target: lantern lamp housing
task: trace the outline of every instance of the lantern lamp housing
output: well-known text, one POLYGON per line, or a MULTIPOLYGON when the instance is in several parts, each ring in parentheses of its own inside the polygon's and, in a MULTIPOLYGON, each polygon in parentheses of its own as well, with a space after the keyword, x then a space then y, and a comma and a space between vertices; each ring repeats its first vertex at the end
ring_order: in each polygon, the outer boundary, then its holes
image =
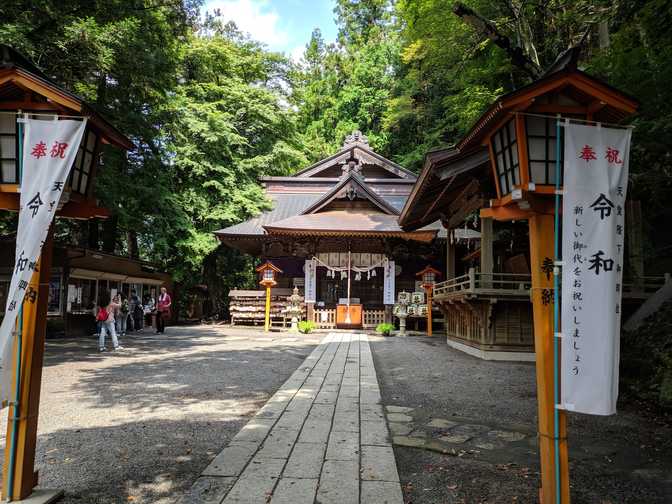
POLYGON ((276 276, 283 271, 269 261, 266 261, 265 263, 257 267, 256 270, 260 275, 260 285, 267 287, 271 287, 277 285, 276 276))
POLYGON ((429 265, 415 275, 420 277, 423 283, 423 287, 428 288, 433 286, 436 282, 437 277, 441 275, 441 272, 430 266, 429 265))

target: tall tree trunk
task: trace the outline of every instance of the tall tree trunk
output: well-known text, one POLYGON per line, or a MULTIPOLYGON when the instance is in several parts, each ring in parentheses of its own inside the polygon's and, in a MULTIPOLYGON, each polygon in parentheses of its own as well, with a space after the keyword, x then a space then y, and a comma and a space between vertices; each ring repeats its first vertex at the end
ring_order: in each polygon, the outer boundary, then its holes
POLYGON ((103 222, 102 239, 102 251, 109 253, 114 253, 116 245, 116 241, 118 228, 118 216, 114 215, 103 222))
POLYGON ((610 37, 608 21, 601 21, 598 25, 599 43, 600 49, 604 49, 609 47, 610 43, 610 37))
MULTIPOLYGON (((457 1, 453 7, 453 13, 459 17, 477 31, 481 36, 489 38, 493 43, 503 49, 507 54, 513 64, 527 73, 531 78, 536 79, 541 75, 542 71, 538 64, 529 57, 522 48, 513 43, 510 38, 500 32, 494 24, 469 7, 457 1)), ((536 55, 536 47, 534 50, 536 55)))
POLYGON ((138 238, 136 230, 128 230, 127 233, 127 240, 128 254, 130 258, 137 259, 139 258, 138 242, 138 238))

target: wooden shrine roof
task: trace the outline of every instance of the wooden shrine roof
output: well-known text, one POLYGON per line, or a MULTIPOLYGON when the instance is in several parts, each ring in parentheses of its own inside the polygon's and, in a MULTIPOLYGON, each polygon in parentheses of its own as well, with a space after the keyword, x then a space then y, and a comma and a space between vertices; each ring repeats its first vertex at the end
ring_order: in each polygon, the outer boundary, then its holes
POLYGON ((442 220, 453 227, 460 223, 462 217, 474 210, 473 206, 482 202, 480 197, 481 187, 488 179, 489 159, 487 149, 478 147, 464 151, 454 148, 433 151, 426 155, 421 174, 402 210, 399 219, 400 226, 407 231, 416 229, 438 220, 442 220))
POLYGON ((333 210, 318 213, 298 215, 264 226, 265 230, 272 235, 295 235, 344 236, 386 237, 395 237, 430 242, 437 236, 438 227, 430 228, 425 228, 411 232, 406 232, 399 226, 396 215, 387 214, 374 211, 333 210))
POLYGON ((355 131, 347 139, 339 152, 290 176, 262 178, 266 193, 272 204, 272 209, 246 221, 214 232, 220 239, 229 243, 262 238, 269 235, 293 235, 378 237, 385 236, 432 241, 441 229, 438 223, 415 233, 408 233, 398 226, 398 217, 417 178, 415 174, 370 150, 366 137, 355 131))

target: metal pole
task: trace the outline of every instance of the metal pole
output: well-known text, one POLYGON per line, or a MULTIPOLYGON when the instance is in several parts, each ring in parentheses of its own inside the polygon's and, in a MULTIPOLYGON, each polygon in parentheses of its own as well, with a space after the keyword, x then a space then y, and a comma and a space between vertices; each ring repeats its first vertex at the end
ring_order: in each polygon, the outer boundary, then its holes
POLYGON ((16 442, 20 407, 21 367, 22 338, 23 324, 23 301, 19 310, 18 319, 18 324, 16 350, 15 383, 15 395, 13 404, 11 406, 10 415, 12 427, 8 478, 6 484, 7 494, 6 496, 8 501, 13 501, 13 495, 15 468, 16 448, 16 442))
POLYGON ((553 358, 554 398, 554 435, 555 479, 556 485, 555 492, 557 504, 562 504, 561 487, 560 457, 559 436, 559 389, 558 366, 559 355, 558 348, 559 320, 559 306, 560 302, 559 289, 559 282, 560 242, 559 238, 560 228, 560 174, 561 166, 560 157, 561 153, 560 145, 561 125, 559 116, 556 120, 556 159, 555 182, 555 205, 554 228, 554 281, 553 286, 554 294, 553 298, 554 308, 553 318, 554 318, 553 358))

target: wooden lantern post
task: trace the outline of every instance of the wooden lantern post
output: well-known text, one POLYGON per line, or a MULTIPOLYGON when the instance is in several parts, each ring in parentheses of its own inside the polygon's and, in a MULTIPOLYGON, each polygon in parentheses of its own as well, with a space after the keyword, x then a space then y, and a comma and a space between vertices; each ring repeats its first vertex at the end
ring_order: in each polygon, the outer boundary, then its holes
POLYGON ((429 265, 415 275, 421 277, 423 282, 422 286, 426 293, 427 305, 427 334, 430 338, 432 335, 432 301, 433 287, 436 281, 437 276, 441 275, 441 272, 429 265))
MULTIPOLYGON (((13 378, 8 417, 2 481, 2 498, 13 501, 27 499, 38 482, 38 473, 34 470, 42 376, 53 246, 54 221, 52 223, 43 245, 37 266, 27 288, 22 307, 17 320, 20 336, 14 339, 14 360, 11 368, 18 371, 13 378)), ((80 148, 88 153, 76 168, 84 174, 77 182, 71 178, 64 189, 68 196, 62 199, 56 213, 56 217, 76 219, 107 218, 110 214, 108 210, 98 207, 94 195, 96 173, 103 143, 128 150, 134 148, 132 142, 101 117, 92 111, 78 98, 36 73, 37 69, 26 64, 26 60, 11 48, 0 44, 0 54, 15 64, 0 69, 0 96, 11 97, 0 100, 1 114, 11 117, 11 121, 16 122, 17 115, 26 110, 41 116, 67 115, 71 117, 89 117, 80 148)), ((15 158, 3 162, 14 162, 14 174, 7 180, 7 171, 0 175, 0 210, 19 212, 22 172, 23 127, 18 122, 13 133, 18 148, 15 158)), ((62 492, 43 490, 42 500, 57 498, 62 492)))
POLYGON ((265 308, 264 331, 266 332, 270 331, 270 319, 271 297, 271 288, 277 285, 276 276, 277 274, 282 273, 282 270, 275 266, 269 260, 255 269, 261 275, 260 285, 264 287, 266 291, 265 302, 265 308))
POLYGON ((538 428, 541 470, 540 503, 545 504, 570 504, 566 410, 558 408, 560 383, 554 381, 554 370, 559 367, 560 357, 554 329, 554 306, 559 300, 554 297, 554 278, 559 272, 554 244, 556 207, 554 201, 562 183, 556 179, 556 172, 561 171, 563 153, 560 147, 558 120, 564 116, 594 120, 598 113, 610 120, 626 117, 637 109, 636 101, 575 69, 570 68, 548 76, 519 92, 512 93, 495 105, 498 109, 495 115, 484 115, 472 131, 479 131, 467 136, 465 142, 476 140, 489 151, 490 163, 498 197, 490 201, 490 207, 480 210, 480 216, 502 221, 528 220, 530 257, 538 406, 538 428))

